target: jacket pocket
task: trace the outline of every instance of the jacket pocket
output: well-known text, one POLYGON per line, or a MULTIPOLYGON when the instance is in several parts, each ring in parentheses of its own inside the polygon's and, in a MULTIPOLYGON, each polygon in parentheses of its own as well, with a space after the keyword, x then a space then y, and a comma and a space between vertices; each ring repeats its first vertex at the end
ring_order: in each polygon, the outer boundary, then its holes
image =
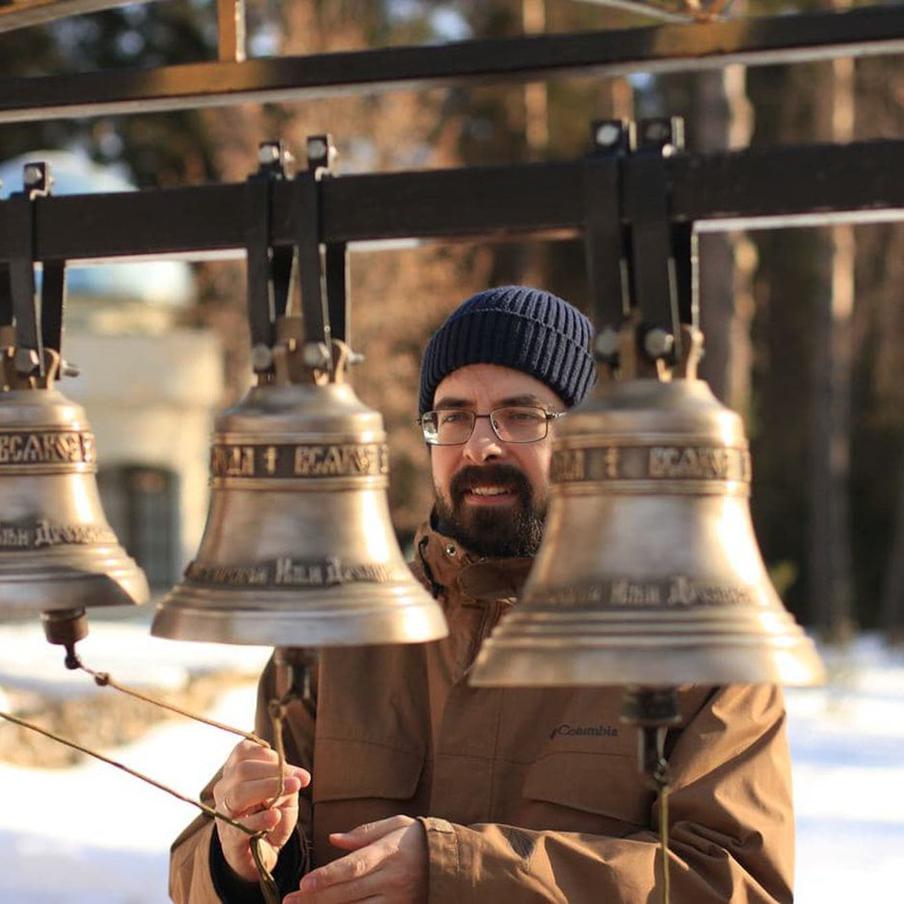
POLYGON ((610 835, 624 835, 649 826, 651 806, 656 796, 647 789, 633 757, 575 752, 555 752, 541 757, 528 768, 522 790, 525 817, 546 824, 538 827, 610 835))
POLYGON ((318 866, 346 853, 329 844, 329 833, 349 831, 360 825, 388 818, 399 814, 418 815, 418 788, 424 764, 424 752, 401 749, 375 742, 317 737, 311 791, 313 806, 311 837, 313 844, 313 865, 318 866))

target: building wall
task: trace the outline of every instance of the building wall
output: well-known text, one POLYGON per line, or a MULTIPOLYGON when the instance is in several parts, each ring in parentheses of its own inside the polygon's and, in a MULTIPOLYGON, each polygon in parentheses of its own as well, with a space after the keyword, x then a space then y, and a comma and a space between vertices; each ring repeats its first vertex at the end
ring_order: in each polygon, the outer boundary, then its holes
POLYGON ((80 376, 60 381, 60 391, 86 408, 97 442, 99 468, 138 466, 164 468, 178 477, 179 499, 180 569, 194 556, 204 527, 207 512, 209 444, 213 418, 221 401, 223 390, 222 353, 215 335, 199 330, 174 329, 161 335, 107 335, 68 330, 64 340, 64 357, 79 366, 80 376))

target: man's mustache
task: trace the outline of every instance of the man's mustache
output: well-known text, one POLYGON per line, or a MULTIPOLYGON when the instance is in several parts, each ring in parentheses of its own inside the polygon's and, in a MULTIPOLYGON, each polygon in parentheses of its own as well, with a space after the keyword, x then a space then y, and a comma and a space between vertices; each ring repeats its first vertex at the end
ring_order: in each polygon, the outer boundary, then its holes
POLYGON ((525 475, 513 465, 499 463, 480 466, 466 466, 456 473, 450 481, 450 495, 454 504, 460 503, 466 494, 477 486, 496 485, 505 487, 516 493, 523 502, 529 503, 532 496, 532 489, 525 475))

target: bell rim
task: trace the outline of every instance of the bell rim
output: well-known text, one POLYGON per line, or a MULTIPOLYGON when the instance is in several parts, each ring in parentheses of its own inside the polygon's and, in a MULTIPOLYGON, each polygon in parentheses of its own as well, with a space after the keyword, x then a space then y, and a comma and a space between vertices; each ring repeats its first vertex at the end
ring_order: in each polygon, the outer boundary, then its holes
POLYGON ((749 684, 776 684, 801 687, 822 685, 826 680, 826 673, 812 640, 803 634, 783 644, 758 642, 753 638, 719 639, 717 643, 688 643, 678 650, 659 643, 621 649, 583 648, 571 643, 568 647, 536 644, 519 646, 503 641, 490 639, 484 644, 471 672, 469 683, 475 686, 552 687, 581 686, 622 686, 634 684, 658 686, 749 684))
POLYGON ((331 647, 430 642, 448 636, 448 627, 440 605, 416 584, 418 592, 409 586, 381 587, 379 602, 372 591, 360 593, 360 598, 370 601, 368 605, 336 607, 337 592, 331 595, 316 591, 305 594, 298 591, 256 591, 211 589, 204 593, 183 584, 178 586, 158 603, 151 629, 151 635, 168 639, 264 646, 331 647), (320 609, 309 608, 312 601, 306 601, 305 609, 298 609, 300 597, 319 596, 320 609), (274 596, 293 608, 273 609, 274 596), (232 606, 211 606, 213 600, 223 601, 224 594, 232 606), (241 608, 241 604, 254 600, 259 603, 255 608, 241 608), (387 589, 392 598, 387 606, 387 589))
POLYGON ((17 599, 4 601, 2 617, 17 618, 30 617, 41 613, 77 609, 95 609, 117 607, 130 608, 147 604, 150 599, 150 589, 144 573, 136 568, 110 569, 95 572, 85 571, 73 574, 72 570, 51 574, 28 574, 17 577, 0 574, 0 593, 6 590, 16 593, 17 599))

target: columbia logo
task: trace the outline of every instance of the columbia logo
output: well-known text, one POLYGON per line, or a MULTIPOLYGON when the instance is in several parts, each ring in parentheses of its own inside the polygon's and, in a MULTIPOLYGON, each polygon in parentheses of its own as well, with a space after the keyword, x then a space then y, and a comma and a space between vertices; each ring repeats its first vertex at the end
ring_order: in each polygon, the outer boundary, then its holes
POLYGON ((550 735, 551 740, 561 736, 617 737, 619 733, 618 728, 608 725, 575 726, 565 723, 555 726, 550 735))

